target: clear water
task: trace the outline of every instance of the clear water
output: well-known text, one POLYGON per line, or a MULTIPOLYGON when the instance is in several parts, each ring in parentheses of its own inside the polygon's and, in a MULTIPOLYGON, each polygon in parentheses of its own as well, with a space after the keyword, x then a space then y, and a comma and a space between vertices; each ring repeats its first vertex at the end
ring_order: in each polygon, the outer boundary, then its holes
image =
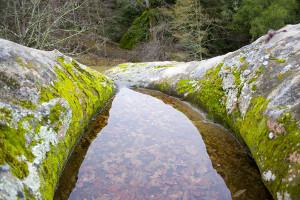
POLYGON ((105 71, 110 69, 111 68, 113 67, 111 66, 88 66, 91 68, 99 72, 103 73, 105 71))
POLYGON ((234 138, 227 132, 215 124, 205 122, 203 117, 195 110, 177 99, 169 97, 158 92, 142 90, 138 92, 122 87, 111 104, 91 122, 82 139, 78 144, 69 160, 61 177, 54 199, 159 199, 271 199, 270 195, 263 185, 257 168, 254 162, 245 152, 234 138), (148 93, 150 96, 142 93, 148 93))

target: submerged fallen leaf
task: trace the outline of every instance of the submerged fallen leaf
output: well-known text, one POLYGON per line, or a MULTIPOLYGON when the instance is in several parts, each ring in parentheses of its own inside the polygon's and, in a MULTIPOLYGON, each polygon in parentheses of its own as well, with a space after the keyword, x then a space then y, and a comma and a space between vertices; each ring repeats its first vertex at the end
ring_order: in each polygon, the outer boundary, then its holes
POLYGON ((243 189, 238 191, 232 196, 234 197, 238 197, 244 193, 245 191, 246 193, 246 189, 243 189))

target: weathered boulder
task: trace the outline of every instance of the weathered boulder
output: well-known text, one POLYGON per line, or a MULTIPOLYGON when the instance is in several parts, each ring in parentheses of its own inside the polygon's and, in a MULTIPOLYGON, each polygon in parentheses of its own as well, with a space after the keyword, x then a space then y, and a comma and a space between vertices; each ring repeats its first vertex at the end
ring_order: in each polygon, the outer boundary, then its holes
POLYGON ((0 39, 0 199, 25 199, 29 198, 44 199, 52 199, 62 169, 69 155, 90 119, 103 107, 115 91, 111 80, 101 73, 96 72, 64 55, 57 51, 42 51, 22 46, 6 40, 0 39))
POLYGON ((107 75, 129 86, 157 89, 166 93, 182 97, 204 108, 212 119, 221 123, 232 130, 238 139, 248 146, 260 170, 264 183, 276 199, 300 199, 300 67, 300 24, 283 27, 288 31, 276 34, 270 41, 266 42, 266 36, 261 37, 257 41, 234 52, 207 60, 184 63, 172 62, 156 62, 135 64, 131 63, 123 64, 106 72, 107 75))

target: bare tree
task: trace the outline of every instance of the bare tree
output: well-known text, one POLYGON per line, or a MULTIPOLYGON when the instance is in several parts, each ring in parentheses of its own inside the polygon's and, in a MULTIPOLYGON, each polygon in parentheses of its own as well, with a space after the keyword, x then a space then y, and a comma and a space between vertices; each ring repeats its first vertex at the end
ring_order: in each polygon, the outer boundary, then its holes
POLYGON ((83 32, 88 28, 78 23, 74 18, 75 12, 81 8, 85 2, 80 3, 76 1, 67 1, 63 2, 56 0, 6 0, 3 5, 3 7, 0 11, 0 24, 2 37, 16 42, 26 46, 29 46, 41 49, 52 49, 56 47, 64 48, 68 48, 75 42, 71 40, 83 32))
POLYGON ((207 35, 213 21, 204 11, 201 5, 199 0, 178 0, 174 7, 173 13, 174 17, 172 22, 173 31, 173 36, 179 40, 179 44, 185 49, 186 49, 189 55, 194 59, 198 59, 202 60, 207 53, 205 46, 209 41, 207 39, 207 35))
POLYGON ((105 0, 88 0, 85 5, 84 5, 82 10, 79 11, 78 15, 80 15, 79 20, 83 22, 83 24, 89 24, 88 31, 89 38, 93 41, 94 41, 94 43, 93 47, 97 47, 97 51, 103 51, 105 57, 106 55, 107 57, 107 43, 113 43, 110 38, 109 35, 108 31, 108 27, 111 23, 113 20, 113 12, 112 12, 114 5, 113 1, 105 0))

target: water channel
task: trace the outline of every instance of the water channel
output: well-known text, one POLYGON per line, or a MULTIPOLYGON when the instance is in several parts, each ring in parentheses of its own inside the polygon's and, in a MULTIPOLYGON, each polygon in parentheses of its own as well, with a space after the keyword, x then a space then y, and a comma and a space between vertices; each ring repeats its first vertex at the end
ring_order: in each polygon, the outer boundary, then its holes
POLYGON ((218 125, 208 122, 196 109, 177 99, 155 91, 145 90, 139 90, 135 91, 127 88, 120 88, 113 101, 109 103, 105 109, 91 121, 84 134, 71 156, 62 174, 54 199, 61 200, 68 199, 72 200, 129 199, 181 199, 185 200, 194 199, 272 199, 269 193, 262 183, 259 172, 254 162, 241 146, 236 139, 218 125))

